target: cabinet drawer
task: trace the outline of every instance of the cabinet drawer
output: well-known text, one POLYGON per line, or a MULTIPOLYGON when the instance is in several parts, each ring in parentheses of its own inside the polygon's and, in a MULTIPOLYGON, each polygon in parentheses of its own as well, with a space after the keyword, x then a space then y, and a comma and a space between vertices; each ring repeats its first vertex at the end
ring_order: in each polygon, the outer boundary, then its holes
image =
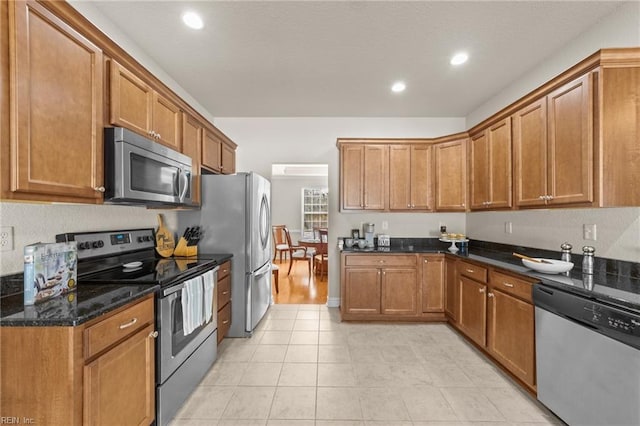
POLYGON ((154 299, 150 298, 107 318, 89 327, 84 331, 85 351, 85 358, 89 358, 100 352, 118 341, 132 334, 146 325, 154 323, 154 299))
POLYGON ((345 261, 345 266, 376 266, 380 267, 385 266, 417 266, 417 260, 415 255, 347 255, 345 261))
POLYGON ((231 324, 231 303, 229 303, 219 311, 217 316, 218 326, 218 333, 217 337, 218 343, 222 340, 229 329, 231 324))
POLYGON ((229 260, 230 261, 226 261, 220 265, 218 272, 218 280, 227 276, 230 275, 231 269, 231 261, 229 260))
POLYGON ((464 261, 460 261, 458 268, 459 273, 462 275, 483 283, 487 283, 487 278, 488 274, 487 268, 470 263, 464 261))
POLYGON ((532 283, 529 281, 495 271, 491 270, 490 283, 491 287, 520 298, 532 303, 532 283))
POLYGON ((231 277, 232 276, 228 275, 221 279, 219 278, 217 283, 218 289, 217 288, 218 302, 218 310, 222 309, 229 301, 231 298, 231 277))

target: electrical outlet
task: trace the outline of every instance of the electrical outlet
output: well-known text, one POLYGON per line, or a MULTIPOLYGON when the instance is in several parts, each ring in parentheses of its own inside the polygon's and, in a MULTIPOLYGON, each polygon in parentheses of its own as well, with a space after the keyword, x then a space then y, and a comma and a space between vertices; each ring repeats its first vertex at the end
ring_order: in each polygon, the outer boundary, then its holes
POLYGON ((0 251, 12 251, 14 246, 13 237, 13 227, 9 226, 0 227, 0 251))
POLYGON ((382 225, 381 223, 382 230, 388 230, 388 221, 382 221, 382 225))
POLYGON ((512 222, 505 222, 505 225, 504 232, 508 234, 512 234, 513 230, 512 226, 512 222))
POLYGON ((597 239, 597 229, 596 224, 584 224, 583 227, 583 239, 586 240, 596 241, 597 239))

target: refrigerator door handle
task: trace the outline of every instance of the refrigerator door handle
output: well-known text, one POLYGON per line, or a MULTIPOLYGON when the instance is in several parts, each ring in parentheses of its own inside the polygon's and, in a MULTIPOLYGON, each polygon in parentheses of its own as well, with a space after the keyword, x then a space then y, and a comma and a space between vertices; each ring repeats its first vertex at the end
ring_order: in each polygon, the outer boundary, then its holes
POLYGON ((255 277, 257 277, 265 274, 271 271, 271 264, 272 263, 268 262, 256 271, 252 272, 251 275, 255 277))

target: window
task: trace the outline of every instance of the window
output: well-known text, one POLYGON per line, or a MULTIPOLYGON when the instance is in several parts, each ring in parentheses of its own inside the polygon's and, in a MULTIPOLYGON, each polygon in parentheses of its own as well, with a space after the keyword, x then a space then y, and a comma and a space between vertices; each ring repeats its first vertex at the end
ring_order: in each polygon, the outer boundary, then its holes
POLYGON ((302 234, 303 238, 313 238, 313 228, 328 228, 328 190, 326 189, 302 188, 302 234))

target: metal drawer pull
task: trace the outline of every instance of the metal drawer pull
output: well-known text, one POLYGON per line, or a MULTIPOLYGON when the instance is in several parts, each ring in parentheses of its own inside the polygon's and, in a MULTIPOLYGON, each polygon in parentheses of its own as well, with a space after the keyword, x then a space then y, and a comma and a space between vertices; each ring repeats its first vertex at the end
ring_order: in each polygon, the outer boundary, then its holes
POLYGON ((426 259, 425 258, 424 263, 428 263, 428 260, 426 259))
POLYGON ((474 273, 474 270, 470 269, 466 269, 466 272, 470 273, 474 273))
POLYGON ((149 336, 151 338, 157 338, 158 336, 158 332, 156 331, 154 331, 150 333, 149 336))
POLYGON ((221 323, 224 325, 228 324, 229 322, 229 320, 225 320, 221 323))
POLYGON ((486 289, 484 288, 480 288, 479 291, 481 293, 485 293, 486 289))
POLYGON ((119 328, 120 329, 124 329, 132 326, 136 323, 137 323, 138 318, 133 318, 132 320, 126 323, 120 325, 119 328))
POLYGON ((224 295, 230 294, 229 293, 229 291, 225 291, 221 294, 224 295))
POLYGON ((513 288, 514 286, 515 285, 507 282, 503 282, 503 286, 504 285, 507 287, 513 288))
POLYGON ((384 263, 384 260, 379 260, 380 265, 381 264, 384 263))

